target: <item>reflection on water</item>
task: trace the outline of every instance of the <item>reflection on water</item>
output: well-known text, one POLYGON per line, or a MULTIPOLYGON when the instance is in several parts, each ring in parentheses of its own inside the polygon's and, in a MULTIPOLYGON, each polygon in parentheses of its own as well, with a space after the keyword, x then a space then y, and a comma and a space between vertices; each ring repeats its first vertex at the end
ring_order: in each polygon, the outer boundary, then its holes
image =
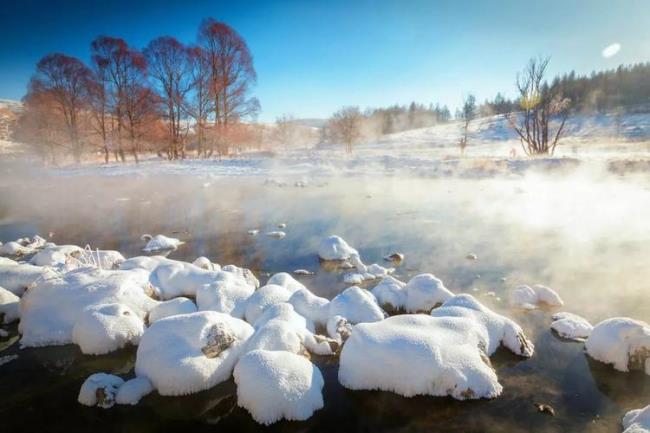
MULTIPOLYGON (((338 385, 336 359, 315 357, 325 379, 325 408, 303 423, 280 422, 267 429, 275 431, 369 431, 514 432, 619 431, 623 412, 650 403, 650 379, 642 373, 619 373, 584 356, 583 344, 563 341, 548 331, 551 311, 513 312, 506 307, 507 289, 522 283, 543 283, 557 289, 566 302, 566 309, 596 321, 619 314, 645 320, 650 316, 650 304, 646 302, 650 271, 647 266, 650 232, 647 222, 650 199, 647 180, 575 176, 564 178, 536 177, 478 180, 402 179, 335 179, 323 186, 292 187, 264 186, 261 179, 225 180, 179 177, 151 179, 73 178, 29 180, 5 179, 0 189, 0 241, 27 235, 53 233, 52 241, 121 251, 126 256, 140 255, 142 233, 174 235, 187 243, 168 257, 191 261, 202 254, 221 264, 233 263, 253 269, 263 283, 269 274, 302 268, 314 271, 316 275, 296 277, 318 294, 331 298, 345 287, 337 270, 323 268, 314 254, 319 240, 330 233, 339 234, 359 249, 366 263, 381 262, 383 256, 398 250, 407 256, 395 272, 401 280, 422 272, 434 272, 453 291, 472 293, 484 303, 519 322, 537 346, 535 355, 526 361, 500 350, 492 359, 505 392, 496 400, 459 402, 449 398, 416 397, 408 399, 386 392, 352 392, 338 385), (287 237, 279 241, 263 235, 281 222, 287 222, 287 237), (554 406, 556 418, 536 412, 535 401, 554 406), (475 262, 465 259, 470 252, 479 256, 475 262), (252 237, 246 231, 260 228, 260 234, 252 237)), ((75 346, 19 350, 17 343, 5 340, 0 341, 0 356, 17 354, 19 358, 0 367, 0 416, 7 431, 101 431, 148 432, 191 431, 257 431, 261 429, 236 402, 236 388, 232 380, 201 393, 183 397, 147 396, 138 406, 108 409, 86 408, 75 402, 79 387, 88 374, 99 371, 131 376, 136 352, 133 348, 98 357, 82 355, 75 346)))

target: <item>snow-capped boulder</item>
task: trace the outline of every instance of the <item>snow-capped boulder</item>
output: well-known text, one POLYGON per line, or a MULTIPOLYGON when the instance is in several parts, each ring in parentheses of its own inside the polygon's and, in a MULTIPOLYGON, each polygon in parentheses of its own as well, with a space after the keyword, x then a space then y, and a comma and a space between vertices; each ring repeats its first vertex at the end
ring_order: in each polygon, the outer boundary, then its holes
POLYGON ((210 271, 217 271, 221 270, 221 266, 219 264, 211 262, 207 257, 202 256, 195 259, 192 263, 192 264, 203 269, 210 271))
POLYGON ((0 244, 0 255, 17 256, 19 257, 32 254, 39 249, 47 245, 47 241, 36 234, 32 239, 26 238, 22 238, 15 241, 11 241, 4 244, 0 244))
POLYGON ((256 291, 250 296, 246 302, 245 311, 245 315, 246 321, 252 324, 256 322, 256 321, 266 308, 281 303, 286 302, 291 298, 291 293, 285 288, 281 286, 273 284, 267 284, 256 291))
POLYGON ((328 313, 330 317, 338 315, 344 317, 352 324, 380 321, 386 317, 385 313, 378 304, 376 298, 368 291, 356 286, 352 286, 343 291, 331 300, 328 313))
POLYGON ((271 424, 284 418, 288 420, 306 420, 317 410, 323 407, 322 389, 324 385, 324 380, 318 368, 304 357, 289 352, 277 351, 256 350, 248 353, 240 359, 234 371, 234 376, 237 388, 238 405, 248 410, 256 421, 262 424, 271 424))
POLYGON ((253 327, 245 322, 225 314, 211 311, 202 311, 195 313, 173 316, 155 322, 147 329, 138 346, 135 369, 136 375, 148 379, 161 395, 181 395, 193 393, 208 389, 229 378, 249 338, 253 333, 253 327))
POLYGON ((229 314, 237 318, 244 318, 245 310, 248 298, 255 292, 255 287, 246 282, 243 278, 234 273, 228 272, 221 272, 217 281, 198 288, 196 294, 197 303, 199 310, 210 310, 229 314))
POLYGON ((232 265, 227 265, 222 268, 222 271, 232 273, 238 276, 243 278, 247 283, 256 289, 260 287, 259 280, 255 276, 252 271, 246 268, 242 268, 231 264, 232 265))
POLYGON ((536 285, 532 286, 522 285, 511 291, 510 296, 510 304, 515 307, 526 309, 535 309, 541 305, 545 305, 551 307, 559 307, 564 305, 564 303, 558 294, 554 290, 542 285, 536 285))
POLYGON ((153 386, 150 381, 143 377, 136 377, 125 382, 119 388, 115 398, 115 403, 123 405, 136 405, 142 398, 150 393, 154 390, 153 386))
POLYGON ((178 248, 183 242, 178 239, 165 236, 160 234, 153 236, 146 234, 141 237, 142 240, 147 242, 146 246, 143 249, 144 252, 151 252, 169 250, 174 250, 178 248))
POLYGON ((13 293, 7 290, 0 286, 0 324, 8 324, 20 318, 19 310, 19 306, 20 298, 13 293))
POLYGON ((345 318, 341 316, 335 315, 329 318, 326 325, 327 332, 328 336, 332 338, 341 344, 348 339, 351 334, 353 325, 345 318))
POLYGON ((166 261, 161 263, 152 270, 150 278, 151 283, 157 288, 159 297, 164 300, 170 299, 181 296, 186 296, 195 297, 198 289, 203 286, 214 282, 219 279, 221 272, 217 271, 209 271, 198 267, 189 263, 178 261, 166 261))
POLYGON ((381 306, 393 310, 399 310, 405 308, 406 302, 406 292, 404 288, 406 284, 390 276, 385 276, 371 291, 381 306))
POLYGON ((299 290, 307 290, 305 286, 301 283, 292 277, 289 273, 281 272, 282 273, 277 273, 270 277, 266 284, 273 284, 281 286, 287 289, 292 294, 299 290))
POLYGON ((307 289, 302 289, 294 292, 291 296, 288 301, 294 308, 296 312, 315 323, 320 325, 325 326, 329 318, 329 305, 330 301, 325 298, 317 296, 307 289))
POLYGON ((112 407, 115 403, 116 395, 119 389, 124 383, 123 379, 114 375, 103 373, 97 373, 88 377, 83 383, 78 396, 78 402, 87 406, 97 406, 106 409, 112 407))
POLYGON ((169 263, 184 263, 161 256, 137 256, 126 260, 119 265, 119 269, 124 270, 142 269, 151 272, 158 266, 162 264, 169 263))
POLYGON ((51 278, 34 286, 24 294, 20 302, 20 319, 19 330, 22 335, 21 342, 22 346, 39 346, 68 344, 73 342, 73 329, 78 320, 87 314, 87 308, 104 304, 118 304, 129 309, 140 320, 144 320, 148 311, 158 303, 146 294, 149 289, 148 273, 140 270, 126 271, 102 271, 92 268, 84 268, 68 272, 59 278, 51 278))
POLYGON ((585 319, 577 315, 566 312, 560 312, 552 315, 553 322, 551 324, 551 329, 557 333, 562 338, 572 340, 581 341, 589 337, 593 328, 593 326, 585 319))
POLYGON ((635 409, 627 412, 623 417, 622 424, 624 430, 623 433, 650 433, 650 405, 649 405, 641 409, 635 409))
POLYGON ((390 391, 406 396, 422 395, 449 396, 458 399, 493 398, 501 394, 502 388, 488 358, 501 344, 520 356, 532 356, 533 346, 514 322, 489 310, 469 295, 458 295, 449 300, 429 316, 420 314, 394 316, 382 321, 356 325, 342 350, 340 360, 339 379, 342 385, 351 389, 376 389, 390 391))
POLYGON ((650 327, 647 323, 627 318, 611 318, 603 321, 594 326, 585 344, 586 353, 597 361, 610 364, 617 370, 625 372, 632 370, 641 370, 650 375, 650 327))
POLYGON ((172 316, 183 314, 193 313, 197 311, 197 307, 192 300, 184 297, 180 297, 159 303, 149 311, 148 319, 149 325, 161 319, 172 316))
POLYGON ((35 266, 30 264, 22 263, 18 264, 0 264, 0 285, 18 296, 22 296, 26 289, 27 289, 39 281, 43 281, 49 278, 55 277, 57 273, 51 269, 44 267, 35 266))
POLYGON ((77 319, 72 330, 72 343, 79 345, 83 354, 99 355, 111 352, 124 347, 128 344, 137 345, 145 329, 143 320, 126 305, 114 304, 105 304, 93 305, 83 310, 77 319))
POLYGON ((424 274, 413 276, 403 289, 406 293, 406 302, 405 309, 409 312, 428 312, 435 307, 445 302, 453 297, 453 293, 444 286, 443 282, 432 274, 424 274))
POLYGON ((318 249, 318 255, 323 260, 346 260, 353 256, 359 256, 358 251, 350 246, 345 240, 338 236, 332 235, 321 240, 318 249))
POLYGON ((47 266, 70 265, 78 267, 82 264, 79 260, 85 250, 75 245, 51 245, 45 247, 32 256, 30 263, 37 266, 47 266))
POLYGON ((122 263, 127 259, 118 251, 114 250, 95 250, 95 251, 84 249, 79 257, 79 259, 82 263, 91 264, 102 269, 114 270, 119 268, 122 263))

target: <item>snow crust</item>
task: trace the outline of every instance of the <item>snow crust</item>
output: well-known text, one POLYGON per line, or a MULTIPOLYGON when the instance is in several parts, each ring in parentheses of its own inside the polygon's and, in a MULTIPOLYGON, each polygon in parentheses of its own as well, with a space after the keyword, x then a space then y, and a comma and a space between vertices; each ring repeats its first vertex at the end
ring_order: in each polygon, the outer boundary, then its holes
POLYGON ((614 369, 625 372, 632 370, 641 370, 650 375, 650 326, 646 323, 629 318, 624 317, 607 319, 595 325, 585 344, 587 354, 598 361, 612 365, 614 369))

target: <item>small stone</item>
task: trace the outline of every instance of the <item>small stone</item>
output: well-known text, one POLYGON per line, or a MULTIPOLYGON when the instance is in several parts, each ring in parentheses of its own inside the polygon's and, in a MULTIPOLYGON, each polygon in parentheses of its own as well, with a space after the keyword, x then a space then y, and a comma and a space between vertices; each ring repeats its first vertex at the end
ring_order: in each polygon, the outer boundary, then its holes
POLYGON ((477 260, 477 255, 472 253, 473 254, 468 254, 466 257, 466 259, 471 260, 477 260))
POLYGON ((404 260, 404 254, 398 252, 394 252, 396 253, 393 253, 384 257, 383 259, 386 261, 395 262, 400 262, 404 260))
POLYGON ((555 416, 555 411, 553 407, 547 404, 539 403, 534 403, 535 407, 537 408, 538 412, 547 414, 551 416, 555 416))

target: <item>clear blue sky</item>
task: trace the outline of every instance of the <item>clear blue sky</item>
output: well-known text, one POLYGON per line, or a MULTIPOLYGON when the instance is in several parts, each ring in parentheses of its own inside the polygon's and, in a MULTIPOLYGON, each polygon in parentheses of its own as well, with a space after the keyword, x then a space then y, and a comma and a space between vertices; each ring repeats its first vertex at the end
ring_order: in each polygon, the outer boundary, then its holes
POLYGON ((0 40, 0 98, 21 99, 36 62, 46 53, 59 51, 88 60, 90 41, 99 34, 120 36, 139 49, 157 35, 172 35, 185 42, 193 42, 201 18, 211 16, 230 24, 246 39, 253 54, 259 80, 254 90, 262 105, 261 121, 272 121, 278 114, 287 113, 300 117, 326 117, 342 105, 377 106, 414 101, 426 103, 438 101, 454 109, 468 92, 474 92, 480 101, 501 91, 513 96, 513 78, 530 56, 551 55, 551 74, 573 70, 584 73, 630 63, 650 60, 650 0, 587 0, 381 1, 343 0, 263 1, 67 0, 13 0, 4 2, 0 10, 2 33, 0 40), (620 43, 621 49, 614 57, 604 58, 600 52, 611 43, 620 43))

